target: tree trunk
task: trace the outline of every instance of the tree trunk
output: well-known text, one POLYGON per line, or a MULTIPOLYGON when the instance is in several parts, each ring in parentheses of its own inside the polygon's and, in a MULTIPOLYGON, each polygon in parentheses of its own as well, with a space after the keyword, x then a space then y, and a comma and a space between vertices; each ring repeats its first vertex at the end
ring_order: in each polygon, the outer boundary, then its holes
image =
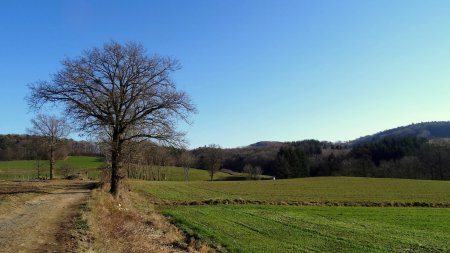
POLYGON ((443 180, 444 177, 443 174, 442 166, 443 168, 442 154, 440 150, 439 149, 438 160, 438 166, 439 164, 438 168, 439 178, 441 180, 443 180))
POLYGON ((184 179, 185 181, 189 181, 189 167, 184 167, 184 179))
POLYGON ((121 177, 120 173, 121 165, 121 141, 118 134, 114 133, 113 136, 111 154, 111 185, 110 192, 116 199, 119 195, 120 191, 120 185, 121 177))
POLYGON ((53 174, 54 164, 55 163, 54 158, 54 149, 53 144, 50 148, 50 155, 49 153, 50 159, 50 180, 54 179, 53 178, 53 174))
POLYGON ((40 179, 40 161, 41 160, 37 159, 37 178, 40 179))

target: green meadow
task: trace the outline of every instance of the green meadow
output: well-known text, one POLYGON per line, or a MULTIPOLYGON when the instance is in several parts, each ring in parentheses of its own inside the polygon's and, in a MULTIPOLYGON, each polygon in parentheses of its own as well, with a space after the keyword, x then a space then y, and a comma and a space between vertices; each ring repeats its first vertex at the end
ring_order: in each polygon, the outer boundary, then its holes
POLYGON ((344 177, 315 177, 308 178, 281 180, 241 181, 223 181, 203 182, 199 181, 187 182, 163 182, 131 181, 132 190, 148 194, 156 200, 160 200, 176 202, 191 201, 220 200, 236 200, 270 202, 276 203, 303 202, 315 202, 324 203, 328 202, 345 205, 359 204, 406 203, 450 204, 450 181, 413 180, 405 179, 388 179, 344 177))
POLYGON ((219 205, 217 206, 198 206, 167 208, 162 211, 166 215, 189 235, 203 240, 213 245, 219 245, 232 252, 450 252, 450 209, 422 208, 322 207, 309 207, 262 205, 219 205))
MULTIPOLYGON (((104 164, 103 159, 99 157, 83 156, 69 156, 64 160, 60 160, 56 161, 56 170, 55 174, 57 178, 62 176, 62 167, 66 166, 72 168, 75 173, 87 173, 89 177, 93 178, 97 178, 100 172, 98 168, 104 164)), ((38 161, 32 160, 22 160, 18 161, 0 161, 0 179, 22 180, 26 180, 38 177, 37 176, 37 171, 38 161)), ((49 160, 40 160, 39 164, 41 168, 40 171, 41 176, 49 175, 49 160)))
POLYGON ((433 206, 448 206, 450 202, 450 182, 444 181, 335 177, 297 179, 268 181, 227 181, 159 182, 131 181, 130 185, 132 189, 148 199, 153 205, 143 206, 139 208, 157 208, 188 235, 205 242, 220 250, 232 252, 450 252, 450 208, 433 208, 433 206), (407 207, 406 203, 424 204, 429 207, 407 207), (370 206, 385 206, 389 202, 402 207, 367 207, 370 206))

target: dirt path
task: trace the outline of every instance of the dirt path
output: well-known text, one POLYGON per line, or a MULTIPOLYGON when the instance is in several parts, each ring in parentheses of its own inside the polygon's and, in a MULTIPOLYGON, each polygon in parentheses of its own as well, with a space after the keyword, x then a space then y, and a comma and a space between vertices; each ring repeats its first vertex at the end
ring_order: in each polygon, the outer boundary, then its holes
POLYGON ((60 185, 57 190, 53 190, 24 203, 7 214, 0 214, 0 252, 72 252, 70 241, 70 223, 77 214, 80 204, 89 196, 89 192, 92 187, 92 183, 70 183, 60 185))

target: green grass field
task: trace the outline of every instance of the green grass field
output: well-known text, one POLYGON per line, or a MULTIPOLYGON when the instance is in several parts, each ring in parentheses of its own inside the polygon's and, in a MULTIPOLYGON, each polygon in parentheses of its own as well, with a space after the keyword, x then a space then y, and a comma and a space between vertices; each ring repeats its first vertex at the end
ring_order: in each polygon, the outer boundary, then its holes
POLYGON ((232 252, 450 252, 450 209, 422 208, 375 208, 353 207, 306 207, 255 205, 220 205, 218 206, 205 206, 181 207, 165 209, 163 213, 168 216, 188 234, 206 241, 213 245, 220 245, 232 252))
POLYGON ((422 202, 434 207, 436 203, 450 205, 450 181, 440 181, 336 177, 321 177, 270 181, 158 182, 130 181, 131 188, 157 205, 141 205, 140 210, 154 208, 160 210, 189 235, 232 252, 450 252, 450 208, 390 207, 363 207, 365 203, 405 203, 422 202), (330 203, 337 203, 341 206, 326 206, 330 203), (254 204, 235 204, 249 202, 254 204), (298 202, 306 206, 297 206, 298 202))
POLYGON ((131 186, 133 190, 147 193, 160 200, 179 202, 187 201, 224 200, 245 200, 269 202, 318 202, 323 203, 328 202, 344 204, 385 203, 408 203, 421 202, 433 204, 450 204, 450 181, 415 180, 339 177, 318 177, 314 178, 308 178, 284 180, 240 181, 187 182, 160 182, 132 181, 131 186))
MULTIPOLYGON (((33 160, 24 160, 20 161, 0 161, 0 179, 25 180, 31 179, 37 177, 37 162, 33 160)), ((102 159, 97 157, 83 156, 70 156, 64 160, 60 160, 56 161, 56 171, 55 173, 56 177, 60 177, 62 175, 62 171, 61 167, 64 165, 67 165, 74 169, 74 173, 81 172, 87 172, 89 177, 93 178, 97 178, 100 172, 98 169, 103 163, 102 159)), ((41 175, 45 176, 49 174, 49 160, 40 161, 41 167, 41 175)))

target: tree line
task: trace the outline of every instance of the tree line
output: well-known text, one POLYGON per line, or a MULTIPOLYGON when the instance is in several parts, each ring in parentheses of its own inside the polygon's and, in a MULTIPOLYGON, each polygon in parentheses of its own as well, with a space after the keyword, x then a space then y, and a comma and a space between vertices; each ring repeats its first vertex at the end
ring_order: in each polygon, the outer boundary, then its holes
MULTIPOLYGON (((221 161, 219 168, 248 173, 249 168, 257 168, 261 173, 279 178, 292 178, 316 176, 348 176, 401 178, 446 180, 450 179, 450 142, 443 139, 437 140, 429 140, 419 137, 408 136, 404 137, 390 137, 351 147, 343 144, 336 144, 314 140, 309 140, 285 143, 281 145, 272 145, 261 147, 250 147, 231 149, 220 149, 221 161)), ((211 169, 205 161, 208 161, 209 147, 203 147, 190 151, 196 159, 195 167, 202 169, 211 169)))
MULTIPOLYGON (((166 147, 150 141, 128 142, 123 149, 123 164, 125 177, 150 180, 165 180, 166 173, 165 166, 177 166, 185 169, 185 178, 189 179, 189 168, 196 168, 206 170, 210 173, 210 179, 214 180, 214 174, 220 170, 234 171, 247 174, 249 179, 259 179, 262 174, 272 176, 279 179, 318 176, 346 176, 402 178, 446 180, 450 179, 450 142, 443 139, 439 140, 429 140, 418 137, 390 137, 350 147, 346 145, 314 140, 309 140, 276 144, 264 146, 252 146, 230 149, 224 149, 216 145, 210 145, 191 150, 173 147, 166 147)), ((0 135, 0 160, 19 160, 48 159, 49 152, 43 136, 27 135, 0 135)), ((63 159, 68 155, 100 155, 105 157, 108 163, 108 144, 85 141, 76 141, 69 139, 63 139, 55 150, 55 159, 63 159)))
POLYGON ((341 170, 343 174, 348 174, 360 176, 422 179, 445 180, 450 179, 450 142, 444 139, 426 140, 428 139, 417 137, 391 137, 368 143, 354 147, 347 158, 341 163, 341 170))
MULTIPOLYGON (((0 161, 21 160, 49 160, 49 155, 46 137, 41 135, 17 134, 9 134, 7 135, 0 135, 0 161)), ((95 141, 76 141, 72 139, 62 139, 55 149, 54 155, 56 160, 60 160, 63 159, 69 155, 78 155, 101 156, 100 146, 95 141)))

